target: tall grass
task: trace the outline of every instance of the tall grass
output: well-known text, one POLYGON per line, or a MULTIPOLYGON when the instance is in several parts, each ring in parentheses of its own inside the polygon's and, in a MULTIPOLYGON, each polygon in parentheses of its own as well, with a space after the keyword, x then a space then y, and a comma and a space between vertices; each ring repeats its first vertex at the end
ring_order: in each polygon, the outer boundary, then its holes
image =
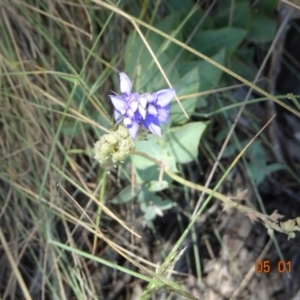
MULTIPOLYGON (((228 197, 216 192, 246 150, 235 133, 233 139, 239 154, 231 164, 218 165, 218 182, 214 182, 215 190, 209 190, 200 185, 192 184, 184 178, 184 167, 180 176, 171 174, 181 185, 178 189, 188 206, 183 213, 188 219, 187 227, 177 209, 176 214, 180 228, 174 243, 167 244, 152 221, 148 227, 158 250, 154 259, 147 248, 151 248, 145 240, 146 231, 134 201, 121 207, 108 202, 121 190, 127 181, 134 186, 133 169, 120 167, 108 173, 93 158, 93 145, 102 134, 114 128, 113 110, 107 96, 114 85, 115 73, 122 70, 125 42, 129 32, 133 30, 144 38, 141 27, 161 35, 167 44, 174 43, 198 58, 205 60, 266 98, 248 100, 247 106, 231 101, 227 91, 237 87, 226 86, 206 93, 225 96, 228 105, 204 114, 195 113, 194 117, 218 117, 232 125, 226 110, 243 107, 243 111, 255 119, 247 109, 248 105, 270 99, 298 116, 299 112, 276 97, 206 56, 176 38, 176 34, 164 33, 153 26, 155 19, 160 17, 160 1, 146 1, 141 6, 135 1, 121 2, 102 1, 2 0, 0 7, 0 128, 1 132, 0 173, 1 205, 0 222, 1 259, 0 266, 0 299, 130 299, 133 292, 137 293, 136 299, 148 299, 158 291, 165 290, 171 295, 177 294, 188 299, 196 299, 192 292, 188 292, 180 281, 173 280, 170 271, 177 261, 186 254, 182 245, 188 236, 194 243, 192 259, 196 261, 195 268, 199 281, 203 273, 197 240, 197 223, 213 196, 225 201, 228 197), (202 191, 209 195, 200 208, 190 202, 191 194, 199 199, 202 191)), ((209 151, 211 132, 203 144, 212 167, 219 153, 214 149, 209 151)), ((163 74, 164 70, 159 64, 158 54, 152 51, 153 60, 163 74)), ((253 177, 244 159, 243 164, 251 181, 253 177)), ((216 226, 214 236, 220 236, 220 245, 224 245, 221 235, 216 226)), ((256 125, 256 135, 263 127, 256 125)), ((248 147, 257 136, 252 135, 248 147)), ((276 237, 272 236, 274 243, 278 245, 276 237)), ((167 85, 172 84, 165 75, 167 85)), ((261 200, 261 209, 264 214, 264 206, 261 200)), ((255 188, 256 197, 260 198, 259 193, 255 188)), ((143 40, 147 47, 147 35, 143 40)), ((276 247, 282 258, 280 247, 276 247)), ((185 101, 183 96, 177 101, 185 101)), ((225 145, 222 152, 229 148, 225 145)))

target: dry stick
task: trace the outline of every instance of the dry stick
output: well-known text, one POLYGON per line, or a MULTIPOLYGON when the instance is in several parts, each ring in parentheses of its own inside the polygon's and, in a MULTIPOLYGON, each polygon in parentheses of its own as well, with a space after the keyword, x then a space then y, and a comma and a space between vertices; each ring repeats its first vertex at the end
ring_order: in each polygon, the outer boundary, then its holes
POLYGON ((285 0, 281 0, 281 2, 285 3, 291 6, 292 6, 297 9, 300 9, 300 6, 297 5, 289 1, 285 0))
MULTIPOLYGON (((241 107, 240 108, 232 126, 231 127, 229 132, 224 142, 212 169, 206 182, 205 187, 209 186, 217 167, 219 162, 228 143, 238 122, 253 90, 253 88, 250 88, 241 107)), ((265 58, 257 73, 253 82, 255 84, 258 80, 266 64, 268 59, 272 53, 273 50, 277 42, 281 36, 286 23, 282 23, 279 29, 278 30, 276 35, 265 58)), ((198 201, 193 213, 192 217, 195 217, 194 216, 198 210, 203 200, 204 194, 202 193, 198 201)), ((268 118, 269 119, 273 116, 274 116, 274 114, 268 118)))
MULTIPOLYGON (((274 51, 272 55, 271 60, 270 69, 268 75, 269 82, 268 87, 268 92, 273 96, 275 92, 275 86, 280 69, 281 60, 283 51, 286 34, 286 30, 284 30, 290 18, 292 12, 292 8, 287 6, 282 5, 279 10, 279 17, 278 15, 279 22, 279 26, 283 32, 279 38, 276 47, 274 47, 274 51)), ((273 146, 277 161, 283 161, 282 149, 276 133, 277 131, 277 123, 275 120, 268 129, 268 133, 270 141, 273 146)), ((267 111, 266 118, 267 119, 276 113, 276 108, 274 102, 268 99, 266 107, 267 111)))
POLYGON ((218 192, 212 190, 203 186, 196 184, 190 181, 184 179, 171 171, 167 169, 164 171, 174 180, 181 184, 191 188, 202 192, 206 194, 211 195, 211 194, 216 198, 222 201, 225 205, 225 209, 230 208, 235 208, 242 212, 250 217, 250 219, 260 219, 264 224, 277 231, 284 233, 286 233, 278 224, 271 219, 271 217, 260 212, 256 211, 252 208, 238 203, 232 200, 226 196, 218 192))
MULTIPOLYGON (((168 169, 165 169, 165 173, 167 174, 174 180, 181 184, 191 188, 191 189, 195 189, 204 193, 204 194, 211 195, 217 199, 223 202, 225 206, 225 209, 234 208, 249 216, 250 219, 259 219, 267 226, 277 231, 282 233, 286 233, 276 222, 271 219, 271 217, 260 212, 256 211, 252 208, 238 203, 232 200, 226 196, 216 191, 214 191, 204 186, 202 186, 187 180, 181 177, 168 169)), ((156 160, 144 153, 136 151, 135 154, 142 156, 159 164, 162 162, 156 160)))

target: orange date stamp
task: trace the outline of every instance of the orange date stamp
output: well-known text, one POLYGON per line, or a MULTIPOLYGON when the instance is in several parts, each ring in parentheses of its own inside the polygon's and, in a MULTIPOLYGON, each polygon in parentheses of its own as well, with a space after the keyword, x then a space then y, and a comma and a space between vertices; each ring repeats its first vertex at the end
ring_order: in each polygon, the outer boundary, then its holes
POLYGON ((257 273, 264 273, 266 274, 270 272, 274 269, 280 273, 284 273, 286 272, 291 273, 292 269, 292 265, 291 261, 287 261, 281 260, 277 263, 276 267, 272 266, 271 267, 271 262, 268 260, 257 260, 254 265, 255 271, 257 273))

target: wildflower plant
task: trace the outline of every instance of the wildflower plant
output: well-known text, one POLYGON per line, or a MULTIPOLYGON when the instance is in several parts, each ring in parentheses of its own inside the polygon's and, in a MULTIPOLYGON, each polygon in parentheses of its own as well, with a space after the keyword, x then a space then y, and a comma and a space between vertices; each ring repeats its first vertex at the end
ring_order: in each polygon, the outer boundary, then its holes
MULTIPOLYGON (((143 93, 133 92, 132 82, 124 72, 119 73, 120 85, 120 95, 114 92, 109 96, 114 108, 114 116, 115 120, 119 125, 117 131, 103 135, 95 145, 94 151, 96 160, 105 168, 119 163, 123 163, 127 157, 131 156, 131 162, 134 166, 136 182, 138 186, 142 187, 142 192, 137 195, 140 207, 144 214, 144 220, 149 221, 155 218, 156 215, 162 215, 162 212, 169 209, 175 205, 172 200, 162 198, 155 193, 168 188, 170 179, 163 170, 167 169, 178 173, 176 163, 188 163, 196 158, 198 143, 194 142, 199 140, 206 127, 206 122, 195 122, 184 124, 180 126, 166 129, 162 134, 161 125, 170 122, 170 114, 171 102, 175 97, 176 94, 174 89, 161 89, 156 92, 148 93, 150 92, 143 93), (151 133, 147 137, 143 137, 145 132, 151 133)), ((120 203, 124 203, 125 199, 132 199, 131 188, 129 194, 127 187, 111 202, 118 203, 122 199, 120 203)), ((195 80, 195 76, 189 76, 187 79, 195 80)))
POLYGON ((165 89, 157 92, 140 94, 136 92, 132 93, 132 83, 126 74, 121 72, 119 75, 120 79, 120 87, 121 95, 115 94, 109 96, 115 109, 114 114, 115 120, 119 123, 123 120, 124 126, 120 125, 117 131, 103 135, 95 145, 95 158, 103 165, 120 163, 124 162, 125 158, 134 152, 134 144, 133 140, 136 139, 140 127, 158 136, 162 136, 160 125, 161 123, 165 123, 169 122, 170 102, 175 96, 175 91, 172 89, 165 89))

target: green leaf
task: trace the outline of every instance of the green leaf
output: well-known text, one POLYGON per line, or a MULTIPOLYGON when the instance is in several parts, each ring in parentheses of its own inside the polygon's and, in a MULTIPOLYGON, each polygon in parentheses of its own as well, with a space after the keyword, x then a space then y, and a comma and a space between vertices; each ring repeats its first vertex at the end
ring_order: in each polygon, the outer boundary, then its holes
MULTIPOLYGON (((182 78, 177 82, 173 83, 173 88, 175 89, 177 96, 187 95, 194 93, 199 92, 200 86, 200 82, 199 65, 195 67, 182 78)), ((178 125, 186 123, 188 121, 181 109, 177 101, 173 101, 171 105, 170 116, 172 123, 178 125)), ((182 106, 183 106, 188 116, 189 116, 194 112, 198 97, 189 97, 191 98, 181 101, 182 106)))
MULTIPOLYGON (((213 21, 211 17, 206 15, 205 16, 205 12, 199 9, 196 13, 194 13, 184 26, 182 30, 183 34, 185 38, 188 38, 192 32, 199 23, 200 19, 201 21, 201 28, 204 29, 208 29, 213 27, 213 21)), ((183 16, 187 16, 187 15, 193 8, 195 4, 193 1, 189 0, 182 1, 174 0, 169 0, 165 2, 165 4, 171 12, 177 12, 179 11, 183 12, 183 16)))
POLYGON ((228 158, 233 156, 237 151, 237 145, 234 143, 233 143, 229 145, 224 149, 222 156, 222 158, 228 158))
POLYGON ((129 185, 130 186, 125 187, 118 195, 113 198, 110 202, 114 204, 122 204, 126 203, 130 201, 135 197, 137 196, 141 189, 136 187, 135 188, 131 188, 133 187, 129 185))
MULTIPOLYGON (((217 87, 219 81, 222 74, 222 70, 209 63, 205 61, 200 61, 195 67, 195 62, 187 62, 183 64, 179 64, 179 69, 186 70, 190 70, 180 80, 173 85, 177 94, 177 96, 181 96, 209 90, 217 87)), ((205 98, 193 96, 187 99, 183 99, 181 103, 188 115, 191 116, 195 110, 196 104, 198 108, 206 106, 206 102, 205 98)), ((170 115, 172 124, 179 125, 185 124, 188 120, 187 120, 177 102, 173 101, 171 105, 171 110, 170 115)), ((223 65, 225 64, 225 52, 223 48, 219 53, 212 57, 213 60, 223 65)))
MULTIPOLYGON (((206 61, 202 61, 199 63, 200 83, 200 91, 207 91, 216 88, 221 77, 223 71, 210 63, 206 61)), ((216 62, 217 62, 222 65, 226 64, 225 63, 225 51, 223 48, 221 51, 211 58, 216 62)))
POLYGON ((257 7, 259 11, 262 11, 269 14, 272 13, 274 13, 278 5, 278 0, 262 0, 257 2, 257 7))
POLYGON ((198 150, 198 145, 201 137, 208 124, 207 122, 192 122, 194 123, 189 123, 180 127, 170 128, 165 134, 165 138, 168 150, 176 160, 177 162, 182 164, 190 162, 197 158, 198 150))
MULTIPOLYGON (((140 37, 133 31, 129 36, 125 48, 124 62, 125 64, 125 72, 134 83, 134 90, 140 92, 148 92, 157 91, 161 87, 167 87, 167 84, 149 52, 140 37)), ((165 53, 160 51, 161 40, 158 36, 153 34, 147 40, 151 48, 156 55, 162 67, 166 72, 167 76, 171 82, 175 81, 179 79, 178 71, 174 67, 172 70, 167 67, 171 65, 172 61, 165 53)))
POLYGON ((150 182, 149 191, 151 191, 156 192, 161 191, 168 188, 169 187, 169 183, 166 181, 156 181, 154 180, 150 182))
MULTIPOLYGON (((152 135, 150 135, 149 140, 143 141, 135 141, 135 147, 136 151, 142 152, 155 159, 164 162, 167 168, 174 172, 178 171, 176 167, 176 162, 175 158, 168 153, 163 139, 152 135)), ((140 184, 154 180, 157 180, 159 177, 159 166, 154 162, 142 156, 134 154, 132 158, 133 165, 135 166, 138 184, 140 184)), ((164 173, 163 180, 170 181, 170 178, 164 173)))
MULTIPOLYGON (((250 4, 246 2, 241 2, 243 3, 237 3, 234 5, 232 17, 231 26, 238 28, 247 29, 248 29, 250 24, 251 16, 250 4)), ((230 4, 226 9, 221 10, 214 20, 215 22, 216 27, 220 28, 221 27, 225 27, 229 26, 231 10, 230 4)))
POLYGON ((265 158, 261 157, 254 158, 256 159, 251 160, 251 161, 249 164, 249 170, 251 174, 251 176, 256 185, 259 185, 264 179, 266 175, 266 171, 265 166, 266 168, 266 162, 265 158))
POLYGON ((155 207, 149 206, 146 207, 142 209, 141 209, 144 213, 144 221, 150 221, 154 220, 157 215, 157 211, 155 207))
POLYGON ((141 201, 140 208, 143 213, 144 211, 144 220, 146 221, 150 221, 154 219, 157 215, 162 216, 163 216, 163 211, 168 210, 176 206, 176 203, 175 203, 168 199, 164 200, 159 196, 158 196, 153 193, 149 193, 147 199, 142 202, 141 201))
MULTIPOLYGON (((222 74, 222 70, 216 67, 210 63, 202 59, 199 63, 195 61, 188 61, 181 63, 178 64, 178 68, 180 71, 180 75, 183 76, 194 69, 196 64, 198 65, 198 69, 200 76, 200 84, 199 91, 206 91, 214 88, 218 86, 218 82, 222 74)), ((226 58, 224 49, 223 48, 220 52, 210 58, 215 61, 222 65, 225 65, 225 58, 226 58)))
POLYGON ((186 10, 190 11, 193 7, 194 5, 193 1, 189 0, 182 1, 174 0, 170 0, 165 2, 166 5, 169 9, 170 11, 175 12, 181 10, 186 10))
POLYGON ((156 197, 152 200, 152 204, 158 207, 159 209, 164 210, 168 210, 176 206, 176 203, 175 203, 168 199, 164 199, 164 200, 160 197, 156 197))
POLYGON ((191 43, 194 48, 205 55, 212 56, 219 52, 223 48, 225 48, 228 55, 232 54, 243 40, 247 33, 247 31, 242 29, 231 27, 228 27, 215 30, 211 30, 201 31, 197 33, 191 43))
POLYGON ((254 13, 251 20, 250 25, 249 32, 247 36, 248 40, 254 43, 265 43, 270 42, 273 40, 276 30, 276 21, 272 19, 265 15, 254 13))
MULTIPOLYGON (((159 35, 152 31, 150 31, 149 36, 148 34, 147 40, 154 41, 159 47, 159 51, 156 53, 159 59, 159 57, 161 52, 165 53, 168 57, 170 57, 175 58, 179 51, 180 51, 181 47, 171 42, 170 42, 165 38, 159 35)), ((155 24, 155 27, 160 30, 170 35, 177 29, 179 25, 183 18, 183 14, 182 11, 177 11, 164 18, 155 24)), ((175 37, 178 41, 183 41, 182 35, 182 31, 178 31, 175 37)))
POLYGON ((233 54, 228 60, 227 64, 230 70, 249 80, 253 80, 255 76, 257 73, 257 69, 256 67, 250 59, 247 59, 239 56, 235 54, 233 54))

